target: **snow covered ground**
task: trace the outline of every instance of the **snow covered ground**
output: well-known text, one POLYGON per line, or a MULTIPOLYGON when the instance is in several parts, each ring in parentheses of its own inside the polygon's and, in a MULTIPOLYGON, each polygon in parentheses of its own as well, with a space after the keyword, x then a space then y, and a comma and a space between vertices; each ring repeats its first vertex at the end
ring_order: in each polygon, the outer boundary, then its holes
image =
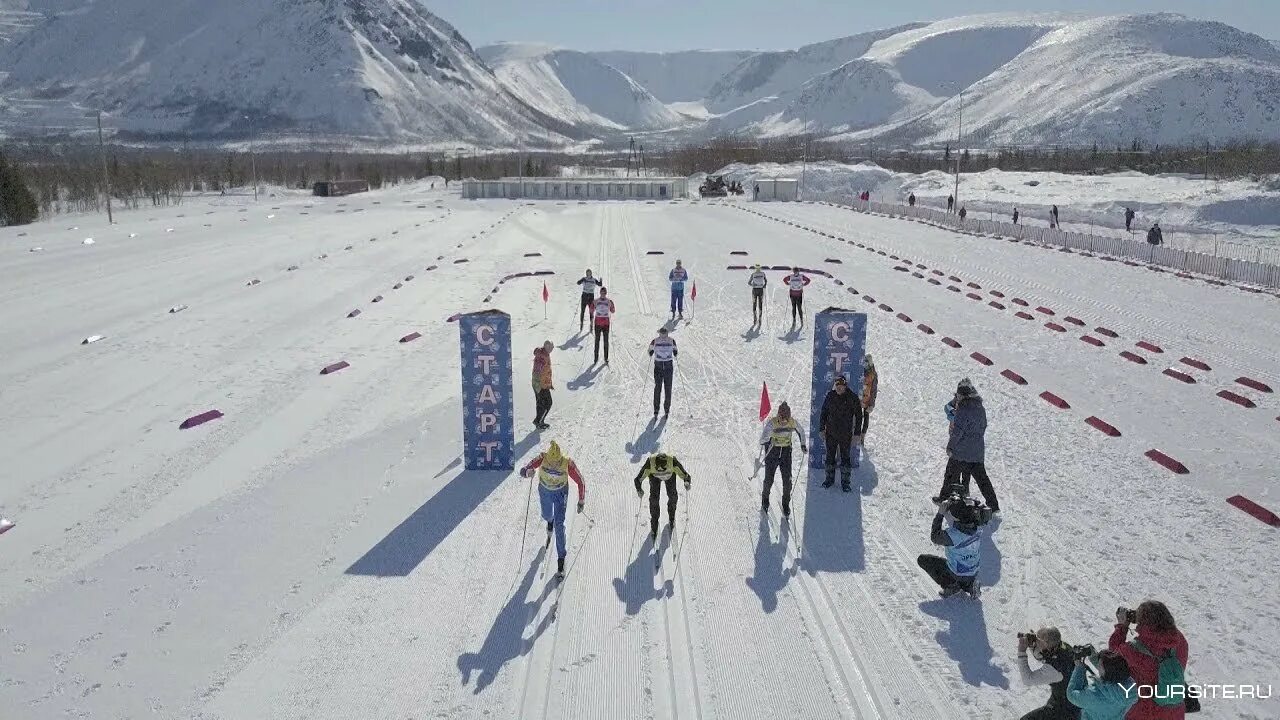
MULTIPOLYGON (((1134 231, 1139 240, 1154 221, 1164 228, 1166 243, 1176 248, 1240 258, 1280 263, 1280 178, 1270 177, 1258 182, 1247 180, 1206 180, 1196 177, 1166 175, 1152 176, 1134 172, 1103 175, 1082 175, 1048 172, 1006 172, 994 169, 960 176, 960 199, 974 217, 1008 220, 1016 206, 1024 224, 1047 226, 1049 209, 1057 204, 1064 229, 1128 237, 1124 229, 1124 211, 1127 206, 1135 211, 1134 231)), ((954 175, 937 171, 920 174, 898 173, 867 163, 853 165, 825 162, 807 164, 803 183, 810 196, 843 192, 847 197, 869 189, 874 201, 905 203, 908 194, 914 192, 922 204, 945 208, 947 197, 955 191, 954 175)), ((748 165, 735 162, 719 172, 748 182, 755 177, 801 177, 801 163, 748 165)))
MULTIPOLYGON (((0 707, 5 717, 328 718, 1015 718, 1042 702, 1048 691, 1021 688, 1013 662, 1017 631, 1055 623, 1070 643, 1105 642, 1115 606, 1164 599, 1191 641, 1190 679, 1203 683, 1274 684, 1279 674, 1278 532, 1224 502, 1240 493, 1275 511, 1280 400, 1234 379, 1280 380, 1280 300, 1124 266, 816 205, 470 202, 414 187, 339 198, 221 199, 118 214, 115 227, 93 217, 0 230, 1 453, 0 512, 18 523, 0 538, 0 707), (786 325, 779 273, 772 273, 764 328, 752 333, 743 261, 825 268, 844 284, 816 277, 805 305, 861 308, 870 314, 868 344, 881 372, 881 394, 853 494, 826 491, 802 468, 790 524, 759 513, 756 404, 761 381, 807 419, 812 333, 786 325), (587 475, 587 512, 569 517, 570 573, 559 596, 545 571, 537 519, 525 526, 529 481, 462 470, 456 312, 478 309, 498 278, 518 269, 551 269, 546 320, 536 280, 503 283, 492 303, 512 314, 519 390, 533 346, 552 339, 556 392, 548 433, 516 434, 522 462, 556 438, 587 475), (944 462, 942 405, 962 376, 978 384, 990 416, 988 463, 1004 512, 984 546, 982 600, 941 600, 918 568, 944 462), (674 326, 680 349, 671 420, 649 421, 651 371, 643 348, 666 317, 666 269, 679 257, 692 272, 699 298, 691 320, 674 326), (673 537, 651 547, 630 481, 643 456, 658 445, 679 456, 694 476, 673 537), (575 280, 587 266, 603 277, 618 307, 610 368, 590 368, 590 340, 577 333, 575 280), (1143 455, 1157 447, 1188 466, 1177 476, 1143 455), (224 418, 182 431, 182 419, 216 407, 224 418), (1094 414, 1121 429, 1112 439, 1083 422, 1094 414), (1214 396, 1227 388, 1257 404, 1249 409, 1214 396), (1036 396, 1048 389, 1071 402, 1061 411, 1036 396), (1190 386, 1160 373, 1170 366, 1196 379, 1190 386), (322 377, 318 370, 343 359, 351 367, 322 377), (1098 348, 1077 339, 1086 331, 1106 342, 1098 348)), ((1211 717, 1256 720, 1280 716, 1280 701, 1215 700, 1211 717)), ((529 427, 532 393, 516 394, 518 428, 529 427)))

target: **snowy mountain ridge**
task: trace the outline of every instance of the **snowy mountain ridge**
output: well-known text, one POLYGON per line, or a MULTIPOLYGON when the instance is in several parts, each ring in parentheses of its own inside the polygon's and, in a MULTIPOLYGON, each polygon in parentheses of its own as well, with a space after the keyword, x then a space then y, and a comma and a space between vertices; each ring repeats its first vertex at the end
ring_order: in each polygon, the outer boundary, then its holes
POLYGON ((174 0, 158 6, 147 0, 123 0, 92 4, 50 18, 0 50, 0 68, 9 73, 0 88, 7 101, 0 119, 9 128, 40 121, 42 115, 102 109, 112 114, 114 126, 138 134, 183 134, 213 136, 263 131, 379 138, 430 143, 476 142, 491 146, 521 142, 563 144, 556 119, 543 117, 506 91, 458 31, 411 0, 286 0, 231 6, 199 0, 174 0))
POLYGON ((588 54, 541 44, 527 43, 505 43, 482 48, 478 51, 506 90, 540 112, 588 131, 659 130, 679 126, 685 120, 628 75, 588 54))
POLYGON ((1280 53, 1274 42, 1226 25, 1169 14, 1093 16, 1059 13, 1003 13, 962 17, 853 34, 787 51, 583 52, 533 43, 504 43, 474 50, 458 31, 413 0, 272 0, 232 12, 219 4, 181 0, 157 6, 144 0, 98 3, 81 0, 6 0, 0 7, 0 132, 61 132, 90 125, 85 116, 105 109, 113 128, 140 136, 345 138, 410 146, 563 147, 580 140, 613 140, 631 133, 660 133, 675 143, 725 135, 763 138, 809 133, 820 138, 910 146, 955 142, 963 96, 965 144, 977 146, 1036 144, 1193 144, 1241 139, 1275 139, 1280 133, 1280 53))

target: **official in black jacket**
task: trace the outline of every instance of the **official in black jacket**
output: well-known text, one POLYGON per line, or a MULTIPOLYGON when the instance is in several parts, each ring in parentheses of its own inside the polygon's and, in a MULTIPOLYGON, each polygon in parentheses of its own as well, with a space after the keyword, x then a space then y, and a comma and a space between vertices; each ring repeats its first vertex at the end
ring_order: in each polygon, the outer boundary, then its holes
POLYGON ((822 487, 830 487, 834 484, 836 465, 840 466, 842 489, 847 492, 851 490, 850 483, 852 464, 850 453, 854 435, 862 435, 861 403, 857 394, 849 389, 845 376, 841 375, 836 378, 833 389, 829 391, 822 405, 819 430, 826 444, 825 466, 826 478, 822 487))

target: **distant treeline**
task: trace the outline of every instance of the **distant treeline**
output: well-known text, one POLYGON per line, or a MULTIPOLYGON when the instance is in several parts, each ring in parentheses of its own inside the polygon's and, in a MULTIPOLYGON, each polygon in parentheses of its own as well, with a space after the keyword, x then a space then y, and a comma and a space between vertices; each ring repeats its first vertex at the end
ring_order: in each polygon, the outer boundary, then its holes
POLYGON ((433 176, 491 178, 517 174, 536 175, 560 172, 548 157, 513 153, 450 157, 427 153, 390 154, 298 151, 234 152, 215 150, 147 149, 110 145, 103 152, 93 145, 46 145, 32 143, 6 146, 3 155, 30 191, 40 215, 46 217, 63 212, 105 211, 107 181, 114 206, 132 208, 181 204, 184 197, 193 193, 252 193, 255 170, 259 185, 307 189, 320 180, 364 179, 374 188, 433 176))
MULTIPOLYGON (((364 179, 374 188, 434 176, 487 179, 510 176, 560 175, 562 167, 586 165, 625 172, 630 163, 627 152, 599 152, 584 156, 548 152, 469 154, 265 150, 258 152, 109 145, 102 151, 95 145, 32 141, 9 143, 2 152, 0 199, 22 211, 0 211, 0 224, 31 222, 30 205, 15 188, 26 186, 40 216, 47 217, 63 212, 103 211, 108 181, 113 204, 124 208, 178 204, 191 193, 251 192, 255 168, 259 185, 306 189, 319 180, 364 179)), ((978 172, 993 168, 1010 171, 1050 171, 1085 174, 1128 170, 1146 173, 1178 173, 1220 178, 1238 178, 1280 174, 1280 143, 1245 142, 1205 147, 1146 147, 1138 140, 1125 148, 1020 147, 960 150, 958 156, 961 172, 978 172)), ((646 171, 685 177, 696 172, 713 172, 735 161, 744 163, 817 161, 870 162, 897 172, 955 171, 957 152, 950 148, 911 151, 877 146, 872 143, 832 143, 795 137, 772 140, 725 138, 694 145, 670 146, 644 153, 646 171)))
POLYGON ((846 163, 870 162, 895 172, 920 173, 936 170, 954 173, 958 154, 960 172, 979 172, 995 168, 1006 171, 1048 171, 1079 174, 1101 174, 1128 170, 1151 174, 1170 173, 1202 175, 1213 178, 1251 178, 1280 173, 1280 143, 1243 142, 1212 146, 1186 147, 1145 147, 1139 140, 1126 147, 1017 147, 955 150, 950 147, 925 150, 903 150, 867 143, 836 143, 789 138, 762 142, 722 139, 702 145, 669 149, 654 155, 653 164, 669 168, 676 175, 688 175, 698 172, 713 172, 733 162, 752 163, 771 162, 781 163, 831 161, 846 163))

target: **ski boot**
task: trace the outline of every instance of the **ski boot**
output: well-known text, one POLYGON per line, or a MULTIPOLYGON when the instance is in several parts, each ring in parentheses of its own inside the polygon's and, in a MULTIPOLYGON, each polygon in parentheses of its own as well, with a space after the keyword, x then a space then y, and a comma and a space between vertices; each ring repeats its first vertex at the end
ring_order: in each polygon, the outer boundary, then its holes
POLYGON ((555 576, 557 581, 563 579, 565 572, 565 557, 559 557, 557 560, 557 571, 555 576))
POLYGON ((769 502, 767 497, 762 499, 761 512, 766 514, 769 510, 769 502))
POLYGON ((782 515, 785 519, 790 516, 790 509, 789 504, 783 504, 782 509, 782 515))
POLYGON ((832 472, 828 472, 824 481, 820 486, 824 488, 829 488, 833 486, 835 482, 834 474, 832 472))
POLYGON ((962 587, 958 584, 945 586, 939 593, 940 597, 944 598, 948 598, 964 591, 962 587))

